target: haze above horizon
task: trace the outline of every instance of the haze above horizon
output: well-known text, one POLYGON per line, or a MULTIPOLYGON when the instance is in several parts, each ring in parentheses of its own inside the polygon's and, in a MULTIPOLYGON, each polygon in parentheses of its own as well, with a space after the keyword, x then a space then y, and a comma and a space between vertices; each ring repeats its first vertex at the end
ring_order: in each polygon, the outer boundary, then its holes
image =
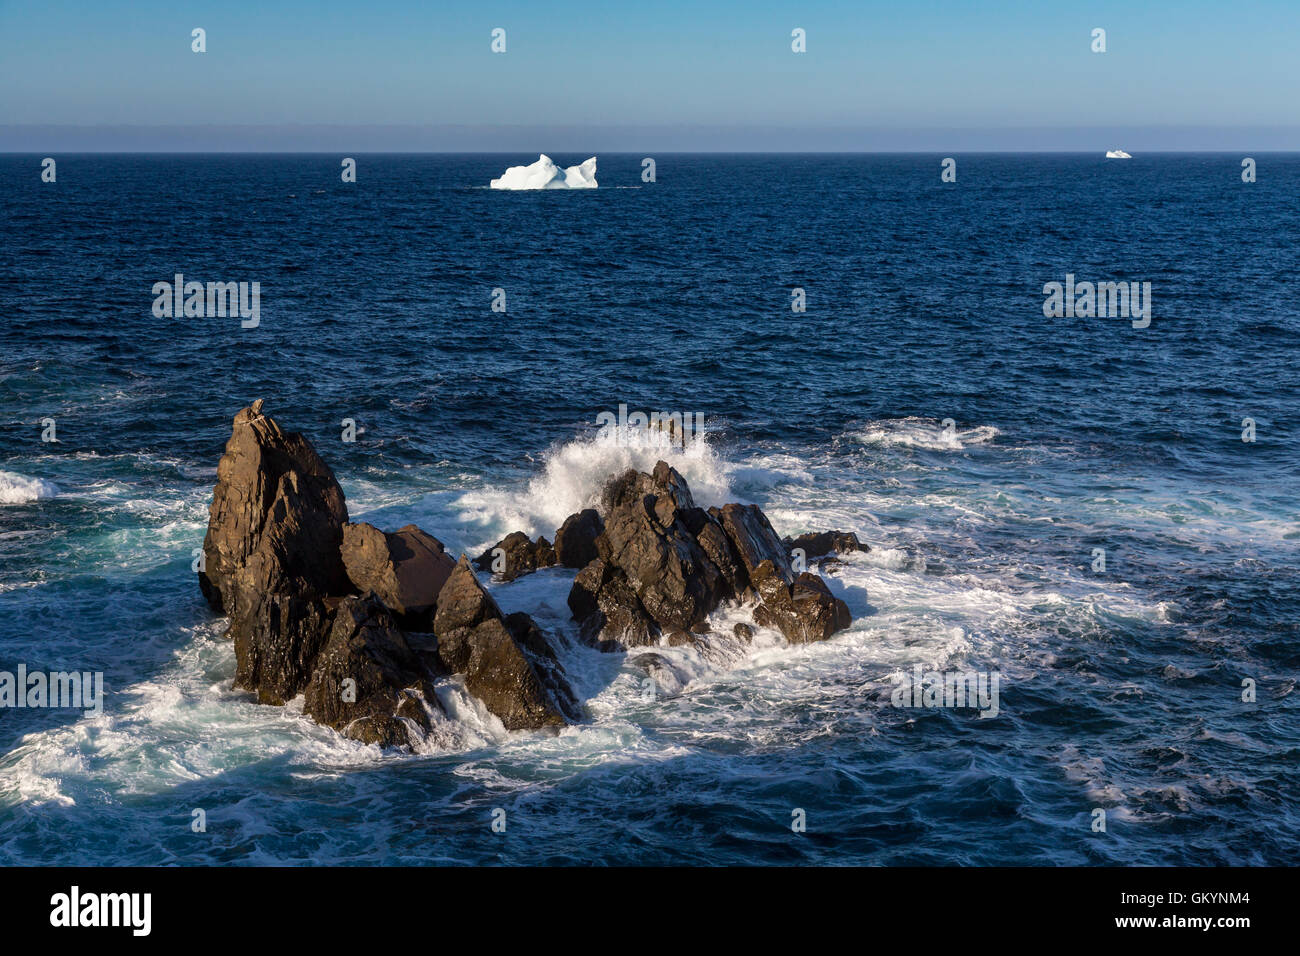
POLYGON ((1115 147, 1151 151, 1300 149, 1300 65, 1291 40, 1300 33, 1300 5, 1269 0, 1238 4, 1156 2, 1138 10, 1119 2, 1039 4, 1017 0, 991 8, 943 0, 904 9, 886 3, 715 3, 705 7, 672 0, 614 11, 571 2, 478 4, 454 0, 435 9, 409 0, 286 2, 271 10, 247 1, 190 4, 0 1, 0 150, 165 151, 480 151, 687 150, 710 151, 1070 151, 1115 147), (204 52, 195 52, 194 29, 202 29, 204 52), (1097 52, 1097 29, 1104 30, 1105 52, 1097 52))

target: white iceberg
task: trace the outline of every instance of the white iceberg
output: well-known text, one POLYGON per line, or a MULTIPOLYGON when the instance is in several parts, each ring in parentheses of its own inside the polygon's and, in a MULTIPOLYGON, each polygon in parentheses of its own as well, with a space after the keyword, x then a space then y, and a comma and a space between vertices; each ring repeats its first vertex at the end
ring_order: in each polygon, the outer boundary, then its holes
POLYGON ((494 189, 521 190, 576 188, 597 188, 597 182, 595 178, 597 161, 596 157, 591 157, 579 165, 561 169, 545 154, 540 154, 537 162, 527 166, 509 167, 500 178, 492 179, 489 186, 494 189))
POLYGON ((1105 155, 1107 159, 1132 159, 1131 155, 1121 149, 1115 149, 1113 150, 1108 150, 1105 155))

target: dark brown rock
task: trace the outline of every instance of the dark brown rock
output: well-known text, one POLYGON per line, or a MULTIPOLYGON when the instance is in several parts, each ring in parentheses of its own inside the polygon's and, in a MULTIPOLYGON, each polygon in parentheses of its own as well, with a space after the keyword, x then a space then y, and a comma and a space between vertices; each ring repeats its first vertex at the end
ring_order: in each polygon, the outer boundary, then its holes
POLYGON ((598 559, 584 568, 576 577, 567 601, 575 619, 581 623, 581 633, 585 641, 602 650, 646 646, 658 643, 660 629, 645 610, 622 571, 598 559))
POLYGON ((467 559, 463 555, 440 593, 434 621, 434 630, 438 638, 439 656, 450 672, 462 672, 467 668, 471 653, 468 638, 477 626, 489 620, 502 620, 503 615, 497 603, 480 583, 469 566, 467 559))
POLYGON ((828 639, 833 633, 848 627, 851 622, 851 615, 846 603, 833 596, 824 581, 817 575, 805 572, 798 575, 793 585, 787 585, 771 562, 765 560, 751 575, 759 601, 754 611, 754 620, 761 625, 777 628, 791 643, 806 643, 828 639))
MULTIPOLYGON (((778 629, 791 641, 821 640, 849 624, 847 604, 835 598, 818 575, 795 573, 785 545, 758 506, 730 504, 707 511, 697 507, 685 478, 661 460, 650 474, 629 470, 609 480, 600 498, 605 509, 604 530, 595 541, 600 558, 585 565, 575 579, 568 603, 585 639, 602 648, 691 643, 709 630, 705 619, 723 600, 740 599, 756 602, 755 620, 778 629)), ((753 634, 735 630, 744 640, 753 634)))
POLYGON ((347 591, 347 581, 339 551, 343 525, 348 519, 343 493, 332 473, 305 437, 285 431, 263 413, 260 399, 234 416, 232 431, 219 465, 204 548, 204 568, 199 574, 201 590, 215 611, 234 616, 238 609, 239 578, 247 577, 245 590, 254 595, 272 587, 288 586, 322 595, 347 591), (260 565, 251 576, 242 575, 260 545, 264 553, 260 565), (268 545, 262 541, 268 532, 278 539, 268 545), (274 551, 277 561, 268 561, 274 551), (272 515, 279 502, 279 514, 272 515))
MULTIPOLYGON (((236 657, 236 685, 255 691, 260 702, 281 704, 304 692, 307 714, 358 739, 388 745, 412 745, 429 726, 429 709, 437 706, 430 680, 439 673, 464 673, 466 687, 511 729, 559 725, 579 717, 579 708, 548 638, 526 614, 506 618, 475 577, 466 558, 453 565, 438 541, 411 524, 391 534, 366 524, 349 525, 342 492, 328 468, 302 436, 285 432, 263 413, 261 400, 238 414, 218 470, 200 585, 213 608, 228 613, 236 657)), ((555 560, 549 543, 542 539, 530 549, 535 563, 555 560)))
POLYGON ((701 549, 719 571, 727 586, 725 598, 735 598, 744 594, 749 588, 748 572, 729 536, 715 517, 701 509, 686 514, 695 520, 692 530, 701 549))
POLYGON ((546 634, 527 613, 516 612, 506 616, 505 621, 507 628, 530 661, 550 700, 568 721, 577 722, 581 717, 581 707, 568 682, 566 673, 546 634))
POLYGON ((542 568, 556 566, 557 555, 550 542, 544 537, 539 537, 535 543, 522 532, 512 532, 475 559, 474 564, 479 570, 491 572, 502 581, 511 581, 520 576, 542 568))
POLYGON ((258 595, 246 594, 240 598, 237 613, 232 616, 228 635, 233 641, 236 659, 235 686, 254 691, 260 704, 282 705, 296 696, 308 684, 318 654, 328 635, 333 621, 333 600, 270 592, 258 595))
POLYGON ((373 596, 351 597, 344 598, 337 610, 329 637, 319 654, 313 676, 305 692, 304 712, 319 722, 332 727, 355 739, 384 746, 416 746, 431 727, 427 708, 441 710, 424 664, 398 628, 395 616, 373 596))
POLYGON ((649 494, 641 499, 620 505, 606 517, 606 528, 597 543, 601 559, 622 571, 649 616, 664 628, 686 630, 718 606, 726 592, 726 584, 721 574, 683 524, 676 520, 667 525, 661 523, 662 512, 673 510, 658 508, 661 499, 649 494))
POLYGON ((825 531, 823 532, 809 532, 792 539, 787 537, 784 541, 787 551, 792 552, 796 549, 801 549, 806 559, 818 558, 833 552, 842 554, 857 551, 870 551, 869 546, 860 542, 854 532, 825 531))
POLYGON ((602 512, 607 516, 617 509, 630 505, 643 499, 648 495, 655 497, 663 514, 659 516, 663 524, 671 524, 675 511, 697 507, 687 483, 681 475, 664 461, 658 461, 650 474, 630 469, 610 480, 601 493, 602 512))
POLYGON ((280 704, 296 695, 309 681, 315 657, 329 632, 336 598, 350 590, 340 553, 342 527, 348 517, 342 493, 332 473, 303 436, 284 431, 263 412, 261 400, 235 415, 231 435, 218 467, 199 585, 214 610, 228 614, 236 656, 236 685, 254 691, 261 702, 280 704))
POLYGON ((709 514, 717 520, 731 541, 735 554, 751 579, 756 568, 765 561, 771 562, 774 570, 787 585, 793 583, 794 575, 786 549, 765 515, 758 506, 732 503, 710 510, 709 514))
POLYGON ((398 615, 402 624, 413 629, 431 629, 433 612, 439 592, 455 567, 455 561, 445 551, 441 543, 414 525, 408 525, 395 532, 385 532, 366 523, 344 525, 341 553, 347 574, 354 588, 361 593, 373 592, 385 606, 398 615))
POLYGON ((802 572, 798 576, 791 590, 793 602, 798 616, 803 625, 802 634, 804 641, 819 641, 828 639, 835 633, 851 626, 852 616, 847 603, 833 595, 825 582, 819 575, 809 572, 802 572))
POLYGON ((599 556, 595 542, 604 529, 604 524, 598 512, 593 509, 586 509, 567 518, 556 534, 554 548, 557 561, 563 568, 582 569, 599 556))
POLYGON ((478 581, 466 557, 462 556, 439 596, 434 624, 440 658, 449 672, 463 674, 467 690, 477 698, 511 730, 561 726, 577 716, 577 704, 554 655, 539 628, 515 616, 513 632, 496 603, 478 581))

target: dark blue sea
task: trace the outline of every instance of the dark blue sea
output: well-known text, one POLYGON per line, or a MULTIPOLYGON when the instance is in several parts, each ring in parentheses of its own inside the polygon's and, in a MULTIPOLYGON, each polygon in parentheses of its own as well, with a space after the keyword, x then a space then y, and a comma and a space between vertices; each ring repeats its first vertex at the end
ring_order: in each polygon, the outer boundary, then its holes
MULTIPOLYGON (((357 182, 341 182, 339 155, 58 155, 56 183, 41 182, 40 156, 0 156, 0 671, 103 671, 103 710, 0 709, 0 863, 130 864, 1283 864, 1300 862, 1300 313, 1296 292, 1300 155, 1258 154, 1258 182, 1241 182, 1241 155, 1147 155, 1111 162, 1096 155, 957 155, 957 182, 940 182, 940 155, 659 155, 649 184, 638 155, 599 155, 598 190, 497 192, 487 182, 532 155, 358 155, 357 182), (306 433, 339 476, 352 517, 392 529, 410 521, 471 556, 514 529, 548 536, 615 471, 668 457, 704 504, 758 502, 781 534, 841 528, 871 544, 824 575, 853 611, 853 626, 824 643, 791 647, 771 631, 746 644, 656 649, 676 675, 648 699, 635 658, 580 647, 564 601, 573 572, 554 568, 492 588, 506 610, 526 610, 556 635, 587 719, 558 735, 506 731, 450 678, 438 690, 448 714, 417 754, 369 748, 233 687, 235 659, 191 572, 232 416, 257 397, 285 427, 306 433), (152 286, 180 272, 187 280, 260 283, 260 325, 245 330, 238 317, 154 317, 152 286), (891 690, 913 668, 1000 675, 999 712, 892 706, 891 690), (1045 318, 1045 283, 1150 282, 1150 326, 1121 317, 1045 318), (597 440, 596 416, 620 407, 704 414, 707 439, 684 450, 597 440)), ((746 608, 725 608, 720 622, 748 621, 746 608)))

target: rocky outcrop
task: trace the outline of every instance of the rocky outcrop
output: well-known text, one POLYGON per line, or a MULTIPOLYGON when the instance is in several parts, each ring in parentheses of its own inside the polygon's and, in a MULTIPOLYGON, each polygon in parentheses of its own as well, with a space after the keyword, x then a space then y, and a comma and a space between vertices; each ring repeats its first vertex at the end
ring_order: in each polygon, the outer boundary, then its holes
POLYGON ((395 532, 385 532, 367 523, 344 525, 341 553, 347 575, 354 589, 360 593, 373 592, 385 606, 396 614, 408 629, 431 630, 434 610, 439 593, 455 567, 456 561, 444 551, 443 544, 414 525, 407 525, 395 532))
POLYGON ((796 574, 784 544, 758 506, 731 504, 705 511, 696 505, 685 478, 661 460, 650 474, 630 470, 611 479, 601 495, 605 527, 595 540, 598 555, 576 577, 567 601, 585 639, 603 649, 682 643, 707 630, 704 618, 726 600, 754 602, 757 623, 779 629, 792 642, 818 641, 850 625, 849 611, 816 574, 796 574))
POLYGON ((432 686, 428 666, 409 645, 394 616, 375 596, 344 598, 337 609, 329 636, 317 657, 311 681, 306 689, 304 711, 316 720, 363 742, 391 746, 415 746, 430 729, 429 710, 441 711, 432 686))
POLYGON ((311 592, 320 595, 344 592, 347 579, 339 552, 343 525, 348 519, 343 493, 332 473, 305 437, 285 431, 263 413, 260 399, 235 415, 231 434, 218 467, 218 479, 210 509, 210 521, 203 548, 204 562, 199 574, 201 590, 215 611, 234 616, 240 609, 240 596, 252 598, 269 591, 311 592))
POLYGON ((520 576, 542 568, 555 566, 557 562, 556 552, 546 537, 539 537, 534 543, 524 532, 513 532, 488 549, 475 559, 474 564, 479 570, 493 573, 500 581, 509 582, 520 576))
POLYGON ((509 730, 561 725, 578 718, 577 706, 560 665, 540 630, 526 614, 512 615, 508 620, 477 578, 463 555, 440 595, 434 622, 439 657, 449 672, 464 674, 466 689, 485 704, 509 730))
POLYGON ((735 590, 738 594, 754 589, 753 574, 764 562, 770 563, 775 573, 787 584, 793 583, 794 573, 784 546, 762 510, 755 505, 731 504, 710 510, 710 516, 716 520, 725 533, 737 561, 735 590))
POLYGON ((850 626, 851 615, 845 602, 834 597, 821 577, 809 572, 800 573, 789 586, 769 562, 763 562, 752 577, 759 601, 754 610, 754 619, 758 624, 776 628, 792 643, 808 643, 827 639, 833 634, 850 626))
POLYGON ((264 414, 261 400, 237 414, 218 471, 198 583, 213 610, 228 615, 236 659, 236 685, 254 692, 261 703, 283 704, 302 692, 306 714, 359 740, 387 745, 413 745, 439 707, 430 681, 444 673, 465 673, 466 687, 511 729, 556 726, 579 717, 579 708, 546 635, 525 615, 504 616, 475 579, 464 556, 457 566, 437 540, 412 524, 390 533, 364 523, 349 524, 343 493, 329 468, 302 435, 286 432, 264 414))
POLYGON ((598 511, 589 508, 568 517, 556 534, 554 548, 558 563, 565 568, 582 569, 599 556, 595 541, 604 530, 604 524, 598 511))
MULTIPOLYGON (((257 402, 237 414, 218 471, 198 583, 214 611, 228 615, 236 659, 236 685, 252 691, 262 703, 282 704, 302 693, 305 714, 356 739, 386 746, 416 746, 441 710, 432 682, 446 675, 462 675, 466 689, 510 730, 559 727, 581 718, 581 709, 550 638, 527 613, 504 614, 463 554, 455 563, 439 541, 412 524, 390 533, 367 523, 350 523, 341 487, 308 440, 278 427, 257 402)), ((849 611, 819 576, 793 567, 788 549, 802 547, 806 556, 859 547, 855 535, 830 532, 783 542, 758 506, 735 504, 705 510, 697 505, 684 478, 662 460, 650 473, 629 470, 607 482, 596 508, 573 514, 556 533, 556 546, 516 531, 475 560, 507 581, 540 568, 561 565, 578 569, 567 602, 585 640, 603 649, 691 644, 711 632, 707 617, 726 600, 752 604, 755 623, 778 629, 792 642, 821 641, 850 625, 849 611)), ((752 629, 742 623, 731 630, 740 640, 751 640, 752 629)))
POLYGON ((263 413, 261 400, 237 414, 219 466, 199 577, 200 588, 214 610, 228 615, 237 659, 236 684, 254 692, 262 703, 281 704, 299 693, 309 681, 312 665, 329 629, 335 604, 331 597, 348 593, 348 581, 340 554, 342 528, 348 517, 343 494, 331 471, 303 436, 285 431, 263 413))
POLYGON ((589 643, 603 650, 647 646, 658 643, 660 627, 649 615, 622 570, 598 558, 586 566, 576 577, 567 600, 575 620, 579 621, 582 636, 589 643))
POLYGON ((808 532, 793 538, 784 538, 784 544, 788 552, 793 553, 795 549, 801 550, 806 559, 820 558, 833 552, 843 554, 858 551, 869 551, 870 547, 860 541, 855 533, 837 531, 808 532))
POLYGON ((726 584, 717 566, 706 555, 684 520, 683 511, 689 509, 699 515, 683 483, 665 487, 657 493, 631 494, 607 514, 604 531, 597 540, 598 554, 608 567, 620 571, 650 618, 663 628, 687 630, 717 607, 726 594, 726 584))

